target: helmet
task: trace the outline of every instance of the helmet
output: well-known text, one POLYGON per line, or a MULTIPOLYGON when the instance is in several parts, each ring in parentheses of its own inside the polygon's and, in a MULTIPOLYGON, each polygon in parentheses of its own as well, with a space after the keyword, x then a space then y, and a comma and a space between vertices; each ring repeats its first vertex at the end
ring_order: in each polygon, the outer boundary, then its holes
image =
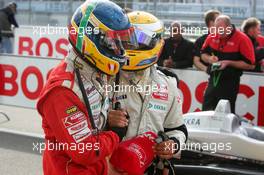
POLYGON ((164 26, 162 22, 150 13, 139 11, 135 11, 127 14, 131 23, 134 26, 138 44, 138 47, 135 49, 130 49, 126 50, 127 55, 129 58, 126 63, 122 68, 124 70, 128 70, 132 71, 141 70, 149 67, 157 62, 164 44, 164 40, 162 39, 164 31, 164 26))
POLYGON ((91 64, 97 68, 101 71, 109 75, 114 75, 120 70, 121 66, 125 63, 126 59, 125 54, 125 50, 127 47, 131 48, 132 46, 137 44, 134 29, 131 25, 127 16, 122 10, 119 6, 112 2, 107 0, 89 0, 82 4, 75 12, 68 27, 69 31, 69 40, 74 49, 82 59, 84 59, 87 63, 91 64))

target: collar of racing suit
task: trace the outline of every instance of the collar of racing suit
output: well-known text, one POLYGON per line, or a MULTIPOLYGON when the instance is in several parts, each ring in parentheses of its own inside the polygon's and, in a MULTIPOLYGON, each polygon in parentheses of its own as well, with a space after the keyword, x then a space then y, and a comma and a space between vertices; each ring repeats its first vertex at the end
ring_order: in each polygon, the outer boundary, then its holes
POLYGON ((82 80, 84 84, 90 83, 94 85, 97 90, 101 95, 102 96, 106 96, 105 86, 106 86, 109 80, 110 76, 107 75, 99 71, 94 67, 88 64, 83 60, 75 53, 73 49, 70 49, 68 56, 65 58, 66 62, 70 63, 74 68, 74 64, 77 64, 79 68, 82 80))
MULTIPOLYGON (((153 87, 154 84, 158 83, 158 84, 162 82, 162 79, 160 79, 160 74, 159 76, 155 65, 152 66, 147 68, 143 70, 137 71, 121 71, 121 79, 123 79, 124 80, 120 82, 125 82, 125 86, 127 84, 136 86, 144 90, 137 91, 138 95, 139 94, 143 104, 145 103, 147 104, 150 98, 150 93, 152 93, 153 87), (149 88, 151 89, 146 89, 149 88)), ((140 110, 144 111, 145 107, 142 106, 142 109, 140 110)))
POLYGON ((133 83, 133 84, 140 85, 145 84, 151 80, 155 81, 157 83, 164 83, 158 74, 160 74, 158 73, 164 74, 157 70, 156 65, 154 65, 146 69, 138 71, 126 71, 122 70, 121 72, 122 78, 123 76, 126 80, 134 82, 133 83))
MULTIPOLYGON (((129 85, 137 86, 137 87, 145 89, 146 85, 150 85, 151 84, 150 73, 150 68, 148 68, 143 70, 137 71, 121 71, 121 78, 125 80, 129 85)), ((141 92, 140 94, 144 97, 146 95, 145 92, 141 92)))
MULTIPOLYGON (((155 65, 152 66, 147 68, 143 70, 137 71, 121 71, 121 79, 124 79, 124 81, 131 85, 135 85, 144 89, 147 85, 150 86, 154 84, 166 84, 166 82, 160 76, 161 72, 157 70, 157 66, 155 65)), ((147 95, 145 93, 141 93, 142 97, 143 96, 147 95)))
POLYGON ((144 82, 145 82, 149 79, 150 73, 150 68, 148 68, 143 70, 137 71, 121 71, 121 75, 125 78, 130 82, 136 85, 140 84, 144 84, 144 82))

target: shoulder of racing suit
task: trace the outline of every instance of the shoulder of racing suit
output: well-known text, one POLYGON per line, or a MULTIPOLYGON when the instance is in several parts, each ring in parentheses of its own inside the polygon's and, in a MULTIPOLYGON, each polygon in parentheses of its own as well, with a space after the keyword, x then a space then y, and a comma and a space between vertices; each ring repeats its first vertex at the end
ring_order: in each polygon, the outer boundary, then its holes
POLYGON ((172 77, 176 79, 177 83, 177 87, 179 87, 180 80, 179 79, 178 75, 172 71, 163 67, 157 66, 158 73, 159 72, 160 72, 164 74, 166 76, 172 77))
MULTIPOLYGON (((37 103, 37 108, 41 114, 40 108, 39 108, 47 96, 48 93, 52 91, 55 87, 63 87, 69 89, 76 95, 77 95, 80 100, 80 101, 84 103, 83 97, 75 74, 74 68, 74 64, 73 60, 77 58, 76 54, 72 51, 70 51, 69 55, 63 60, 62 60, 60 64, 52 70, 48 78, 48 80, 40 95, 40 97, 37 103)), ((103 97, 101 96, 101 95, 105 93, 98 92, 104 89, 99 87, 98 83, 93 82, 91 81, 92 77, 97 77, 94 73, 96 70, 88 65, 84 63, 79 60, 83 65, 82 70, 80 70, 81 76, 84 86, 86 92, 92 109, 92 111, 95 116, 94 118, 98 119, 100 111, 102 110, 104 115, 106 114, 105 110, 103 110, 102 106, 103 103, 104 103, 103 107, 107 108, 105 103, 109 102, 106 100, 102 102, 103 97)), ((108 98, 104 97, 104 99, 108 99, 108 98)))
POLYGON ((63 60, 59 65, 52 70, 48 77, 47 83, 45 85, 40 94, 39 99, 37 103, 37 107, 38 109, 42 102, 46 97, 49 92, 56 87, 60 87, 58 86, 69 88, 67 89, 72 89, 74 84, 74 76, 73 72, 66 72, 67 63, 63 60))
POLYGON ((176 74, 170 70, 163 68, 162 68, 158 66, 153 66, 149 69, 151 69, 151 74, 150 72, 151 79, 158 83, 163 83, 164 85, 164 83, 168 85, 169 86, 175 86, 175 84, 177 89, 179 83, 179 79, 177 75, 178 74, 176 74))

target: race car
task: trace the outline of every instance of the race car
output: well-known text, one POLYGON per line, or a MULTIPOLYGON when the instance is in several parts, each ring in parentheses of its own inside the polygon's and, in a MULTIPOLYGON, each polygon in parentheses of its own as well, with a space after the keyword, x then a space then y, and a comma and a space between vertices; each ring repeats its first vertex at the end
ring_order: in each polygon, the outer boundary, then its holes
POLYGON ((230 112, 230 104, 228 100, 220 100, 215 110, 216 111, 210 111, 196 112, 184 114, 184 120, 189 132, 189 139, 182 151, 182 159, 175 162, 176 174, 178 175, 182 174, 184 175, 188 174, 197 175, 235 175, 264 175, 264 129, 260 127, 255 126, 249 121, 230 112))

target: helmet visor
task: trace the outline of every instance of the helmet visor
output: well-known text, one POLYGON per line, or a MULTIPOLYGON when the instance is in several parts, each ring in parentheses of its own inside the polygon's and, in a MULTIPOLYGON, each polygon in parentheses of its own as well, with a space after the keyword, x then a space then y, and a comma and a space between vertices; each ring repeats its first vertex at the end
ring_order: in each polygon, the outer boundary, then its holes
POLYGON ((142 49, 146 50, 153 49, 160 40, 161 38, 161 34, 147 30, 146 30, 136 27, 135 30, 136 38, 137 36, 138 48, 136 48, 142 50, 142 49))
POLYGON ((109 51, 116 55, 123 55, 125 54, 124 50, 129 49, 133 49, 138 47, 138 45, 134 29, 133 27, 130 28, 126 30, 114 31, 111 30, 106 32, 105 35, 104 37, 103 35, 103 41, 101 42, 104 46, 108 48, 109 51))

